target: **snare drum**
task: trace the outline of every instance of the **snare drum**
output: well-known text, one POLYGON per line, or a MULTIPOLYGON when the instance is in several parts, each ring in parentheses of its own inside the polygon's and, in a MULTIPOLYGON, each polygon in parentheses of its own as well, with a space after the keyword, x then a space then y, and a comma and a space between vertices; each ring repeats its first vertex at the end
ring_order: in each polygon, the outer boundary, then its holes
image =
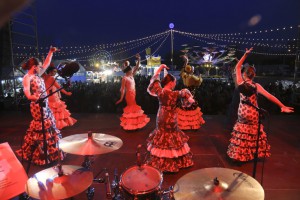
POLYGON ((161 186, 163 179, 163 174, 155 168, 147 165, 142 165, 141 167, 135 166, 132 167, 128 169, 121 175, 120 180, 120 188, 123 194, 125 200, 159 200, 160 198, 160 192, 161 186))

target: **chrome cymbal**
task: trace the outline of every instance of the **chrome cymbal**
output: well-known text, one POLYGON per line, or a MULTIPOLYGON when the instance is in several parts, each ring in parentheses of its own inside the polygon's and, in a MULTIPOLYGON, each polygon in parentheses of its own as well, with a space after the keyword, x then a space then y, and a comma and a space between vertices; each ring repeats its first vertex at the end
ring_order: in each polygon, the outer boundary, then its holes
POLYGON ((205 169, 196 170, 185 175, 179 179, 176 183, 174 187, 174 196, 175 200, 221 200, 264 200, 264 191, 262 187, 255 179, 248 175, 242 172, 236 170, 224 168, 203 168, 205 169))
POLYGON ((114 136, 101 133, 86 133, 84 134, 77 134, 66 137, 59 140, 59 146, 61 150, 67 153, 79 155, 91 155, 104 154, 119 149, 123 144, 122 140, 114 136))
POLYGON ((27 181, 25 188, 26 193, 31 197, 38 199, 49 200, 59 199, 63 199, 71 197, 76 195, 80 193, 86 189, 92 184, 93 178, 93 173, 85 168, 80 166, 66 165, 62 165, 62 169, 63 175, 58 177, 58 171, 59 173, 58 167, 54 167, 43 170, 35 174, 30 178, 27 181))

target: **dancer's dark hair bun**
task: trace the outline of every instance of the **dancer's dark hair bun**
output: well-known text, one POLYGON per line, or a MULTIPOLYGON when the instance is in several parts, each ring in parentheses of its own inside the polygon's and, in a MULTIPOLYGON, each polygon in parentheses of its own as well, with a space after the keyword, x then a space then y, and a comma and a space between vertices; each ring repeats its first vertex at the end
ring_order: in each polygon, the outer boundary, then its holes
POLYGON ((175 79, 175 77, 173 75, 169 74, 168 74, 162 79, 161 84, 164 86, 168 84, 168 83, 172 81, 172 83, 175 79))
POLYGON ((34 65, 39 65, 39 61, 40 62, 38 58, 37 58, 32 57, 28 59, 26 63, 23 63, 22 68, 22 69, 27 70, 28 70, 34 65))

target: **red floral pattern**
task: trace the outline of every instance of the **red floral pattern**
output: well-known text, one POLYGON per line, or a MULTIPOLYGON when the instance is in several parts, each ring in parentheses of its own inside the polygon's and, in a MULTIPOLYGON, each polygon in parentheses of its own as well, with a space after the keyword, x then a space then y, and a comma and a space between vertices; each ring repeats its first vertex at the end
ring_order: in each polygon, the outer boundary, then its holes
MULTIPOLYGON (((32 101, 30 105, 31 114, 33 118, 28 129, 27 129, 21 149, 17 150, 16 154, 26 160, 31 160, 34 164, 41 165, 46 165, 45 157, 46 153, 47 153, 48 164, 52 162, 57 161, 58 157, 58 150, 57 141, 61 138, 60 131, 56 128, 55 124, 55 120, 50 109, 49 110, 48 102, 47 98, 44 102, 45 106, 43 107, 45 131, 46 136, 47 148, 47 152, 44 152, 44 141, 42 127, 40 108, 40 105, 32 101)), ((30 76, 30 89, 32 94, 42 98, 46 96, 44 80, 40 77, 36 75, 27 75, 25 76, 30 76)), ((63 159, 63 155, 61 154, 61 158, 63 159)))
POLYGON ((157 96, 159 101, 159 108, 156 121, 156 128, 149 136, 147 140, 148 144, 148 150, 150 153, 150 157, 146 163, 162 171, 167 172, 178 172, 180 168, 184 168, 189 167, 193 165, 192 154, 188 145, 187 142, 190 138, 178 128, 177 119, 176 105, 177 99, 181 96, 188 96, 183 94, 187 90, 177 91, 164 90, 161 86, 158 80, 151 82, 148 88, 148 92, 152 95, 157 96))

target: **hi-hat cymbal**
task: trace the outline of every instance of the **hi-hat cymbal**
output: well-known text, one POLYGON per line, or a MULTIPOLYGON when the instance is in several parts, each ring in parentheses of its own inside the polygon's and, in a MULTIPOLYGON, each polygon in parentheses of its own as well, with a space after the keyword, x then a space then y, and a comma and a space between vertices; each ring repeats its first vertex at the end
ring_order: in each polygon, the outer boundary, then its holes
POLYGON ((63 176, 58 176, 58 171, 59 173, 58 167, 54 167, 43 170, 37 173, 27 180, 27 182, 25 186, 25 190, 27 194, 31 197, 38 199, 48 200, 63 199, 71 197, 76 195, 80 193, 86 189, 92 184, 93 178, 93 173, 85 168, 80 166, 64 165, 62 167, 63 176))
POLYGON ((174 187, 174 196, 175 200, 221 200, 219 199, 226 200, 264 200, 264 191, 262 187, 255 179, 248 175, 242 172, 236 170, 223 168, 205 168, 203 169, 197 170, 189 173, 180 178, 176 183, 174 187))
POLYGON ((79 155, 93 155, 102 154, 117 150, 121 147, 123 143, 121 139, 114 136, 101 133, 86 133, 84 134, 77 134, 73 135, 63 138, 59 141, 59 146, 61 150, 67 153, 79 155))

